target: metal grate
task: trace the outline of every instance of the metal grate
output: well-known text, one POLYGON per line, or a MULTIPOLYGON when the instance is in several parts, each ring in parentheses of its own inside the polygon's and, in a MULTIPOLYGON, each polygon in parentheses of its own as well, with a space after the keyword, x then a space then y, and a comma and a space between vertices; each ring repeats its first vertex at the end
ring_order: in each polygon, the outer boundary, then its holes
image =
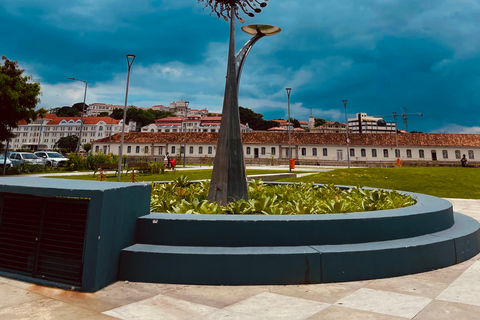
POLYGON ((56 281, 81 286, 83 270, 83 256, 89 201, 88 199, 61 198, 54 198, 23 195, 3 194, 0 198, 1 209, 0 214, 0 268, 28 275, 33 277, 56 281))

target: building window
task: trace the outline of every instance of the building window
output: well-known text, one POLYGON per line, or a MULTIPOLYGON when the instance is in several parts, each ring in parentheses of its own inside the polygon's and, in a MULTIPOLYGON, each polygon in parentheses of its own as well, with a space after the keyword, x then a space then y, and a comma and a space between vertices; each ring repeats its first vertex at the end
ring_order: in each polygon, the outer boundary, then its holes
POLYGON ((317 148, 313 148, 312 151, 312 156, 317 156, 317 148))
POLYGON ((395 156, 396 158, 400 158, 402 156, 400 154, 400 150, 399 149, 395 149, 395 156))
POLYGON ((135 151, 137 154, 140 153, 140 146, 136 146, 135 150, 137 151, 135 151))
POLYGON ((306 156, 307 153, 306 148, 302 148, 301 150, 302 156, 306 156))
POLYGON ((366 157, 366 149, 361 149, 361 157, 366 157))
POLYGON ((276 154, 276 149, 277 148, 273 147, 271 149, 271 154, 274 155, 276 154))
POLYGON ((127 153, 131 153, 131 146, 128 146, 127 149, 127 153))
POLYGON ((352 147, 350 150, 350 156, 353 157, 355 156, 355 151, 352 147))
POLYGON ((460 150, 455 150, 455 158, 457 159, 461 159, 461 154, 460 150))
POLYGON ((251 149, 252 148, 248 147, 246 149, 246 154, 249 155, 251 154, 251 149))
POLYGON ((99 129, 99 131, 103 131, 104 130, 103 126, 100 126, 99 129))
POLYGON ((323 148, 323 156, 327 156, 328 154, 327 148, 323 148))
POLYGON ((376 149, 372 149, 372 157, 377 157, 377 150, 376 149))
POLYGON ((261 149, 261 155, 265 155, 266 153, 266 149, 267 148, 263 147, 261 149))
POLYGON ((213 149, 210 145, 208 148, 208 154, 212 154, 213 153, 213 149))
POLYGON ((442 154, 444 159, 448 159, 448 150, 442 150, 442 154))
POLYGON ((383 154, 386 159, 387 157, 388 159, 389 155, 388 149, 383 149, 383 154))
POLYGON ((406 152, 407 158, 412 158, 412 153, 411 149, 407 149, 406 152))
POLYGON ((201 146, 199 146, 198 151, 199 154, 203 154, 203 147, 201 146))
POLYGON ((175 146, 172 146, 171 149, 171 153, 174 154, 176 153, 176 149, 175 146))
POLYGON ((468 158, 470 159, 474 159, 474 151, 472 150, 468 150, 468 158))
POLYGON ((419 158, 425 158, 424 151, 425 150, 419 150, 419 158))
POLYGON ((96 146, 95 151, 98 152, 99 150, 99 146, 96 146))
POLYGON ((194 152, 194 148, 195 147, 191 146, 189 148, 189 154, 193 154, 194 152))

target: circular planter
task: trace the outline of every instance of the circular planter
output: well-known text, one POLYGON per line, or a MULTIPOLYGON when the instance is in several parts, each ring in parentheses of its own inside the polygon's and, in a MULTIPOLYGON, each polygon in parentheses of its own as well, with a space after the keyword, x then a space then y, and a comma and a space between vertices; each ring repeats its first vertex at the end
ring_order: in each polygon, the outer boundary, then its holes
POLYGON ((226 215, 201 215, 152 213, 137 220, 136 244, 122 251, 120 269, 121 280, 176 283, 231 285, 250 284, 291 284, 314 283, 359 280, 395 276, 431 270, 455 264, 471 258, 480 251, 480 225, 476 220, 454 212, 451 203, 445 200, 427 195, 406 192, 417 199, 416 205, 400 209, 338 214, 278 216, 250 215, 246 216, 226 215))

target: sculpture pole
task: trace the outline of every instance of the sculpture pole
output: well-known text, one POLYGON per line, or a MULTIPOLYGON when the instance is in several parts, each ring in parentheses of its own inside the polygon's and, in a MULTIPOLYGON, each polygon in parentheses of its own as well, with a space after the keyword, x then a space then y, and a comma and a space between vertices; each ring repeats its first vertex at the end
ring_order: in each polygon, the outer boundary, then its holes
POLYGON ((238 87, 235 52, 235 13, 233 5, 230 9, 230 35, 226 81, 221 124, 209 193, 208 199, 212 202, 216 201, 221 205, 227 204, 230 201, 242 199, 248 200, 247 178, 246 175, 242 142, 241 137, 239 109, 238 106, 238 87))
POLYGON ((245 168, 238 103, 239 82, 242 69, 246 58, 251 48, 260 38, 280 32, 279 28, 271 26, 259 25, 244 26, 243 31, 253 36, 236 56, 235 53, 235 21, 237 17, 243 24, 243 20, 239 15, 240 10, 251 17, 255 15, 250 9, 259 14, 262 8, 266 7, 266 2, 259 0, 198 0, 206 3, 205 7, 209 6, 219 17, 223 17, 226 21, 230 20, 230 28, 227 72, 221 123, 208 199, 209 201, 224 205, 231 201, 243 199, 248 200, 247 176, 245 168))

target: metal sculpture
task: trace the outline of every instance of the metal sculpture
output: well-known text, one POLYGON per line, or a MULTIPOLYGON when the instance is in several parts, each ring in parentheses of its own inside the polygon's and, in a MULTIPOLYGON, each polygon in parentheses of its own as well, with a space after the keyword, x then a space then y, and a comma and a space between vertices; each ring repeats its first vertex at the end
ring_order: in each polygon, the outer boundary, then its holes
POLYGON ((197 0, 206 3, 205 8, 209 6, 218 18, 223 17, 226 21, 230 20, 230 35, 226 81, 222 114, 222 118, 212 176, 208 199, 212 202, 217 201, 220 205, 224 205, 231 201, 242 199, 248 200, 247 178, 245 168, 240 123, 240 118, 238 104, 238 95, 240 76, 244 62, 252 46, 262 37, 280 32, 279 28, 271 26, 254 25, 241 28, 246 32, 255 36, 242 48, 238 55, 235 55, 235 19, 243 23, 243 19, 239 15, 240 11, 252 17, 267 5, 265 1, 251 0, 197 0))

